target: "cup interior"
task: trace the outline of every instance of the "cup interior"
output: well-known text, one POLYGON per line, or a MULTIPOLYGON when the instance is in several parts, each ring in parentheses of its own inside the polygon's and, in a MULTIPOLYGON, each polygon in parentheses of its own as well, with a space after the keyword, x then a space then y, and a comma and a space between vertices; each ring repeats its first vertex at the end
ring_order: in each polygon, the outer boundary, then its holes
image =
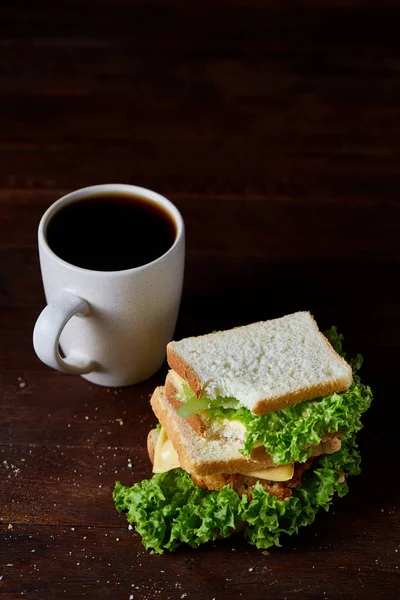
POLYGON ((60 260, 76 268, 107 273, 142 268, 161 259, 171 251, 183 234, 183 219, 175 205, 159 194, 141 187, 119 184, 105 184, 81 189, 62 197, 51 206, 43 216, 39 226, 39 243, 45 246, 47 251, 53 254, 60 260))

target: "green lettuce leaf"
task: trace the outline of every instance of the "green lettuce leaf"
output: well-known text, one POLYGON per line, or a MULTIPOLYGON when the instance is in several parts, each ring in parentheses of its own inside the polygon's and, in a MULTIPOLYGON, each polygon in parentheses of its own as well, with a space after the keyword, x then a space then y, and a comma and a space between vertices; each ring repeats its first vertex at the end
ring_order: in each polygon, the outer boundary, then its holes
POLYGON ((267 548, 273 545, 279 546, 281 534, 295 534, 301 526, 311 524, 320 508, 328 510, 335 493, 342 497, 349 489, 342 476, 359 474, 360 457, 355 442, 351 439, 344 443, 338 453, 321 457, 315 461, 315 468, 306 472, 300 487, 294 491, 294 496, 285 501, 280 500, 264 491, 258 483, 249 499, 246 495, 240 497, 227 486, 218 491, 203 490, 194 485, 187 473, 181 469, 175 469, 165 473, 156 475, 131 487, 126 487, 117 482, 113 494, 116 508, 120 512, 126 512, 128 521, 135 524, 136 531, 141 535, 145 548, 161 553, 165 550, 173 551, 182 543, 195 547, 219 537, 227 537, 234 532, 242 529, 249 542, 259 548, 267 548))
MULTIPOLYGON (((343 334, 339 333, 336 326, 332 326, 329 330, 325 331, 324 334, 327 338, 334 349, 338 354, 344 358, 346 358, 347 354, 343 349, 342 343, 344 338, 343 334)), ((358 371, 361 367, 363 362, 363 357, 359 353, 355 358, 348 360, 348 361, 354 372, 358 371)))
POLYGON ((333 326, 329 329, 324 332, 325 337, 327 338, 334 349, 338 354, 344 358, 346 358, 346 353, 343 349, 343 342, 344 338, 343 334, 339 333, 336 326, 333 326))
POLYGON ((218 397, 215 399, 211 399, 206 397, 198 398, 193 391, 187 382, 183 382, 175 397, 183 404, 177 409, 177 414, 183 418, 188 418, 195 414, 205 411, 215 406, 218 406, 223 409, 239 408, 239 401, 234 398, 226 398, 218 397))
POLYGON ((372 398, 371 391, 369 387, 362 384, 358 376, 354 375, 353 385, 346 392, 332 394, 321 399, 303 402, 299 404, 261 416, 257 416, 247 409, 242 407, 237 410, 227 410, 218 406, 210 409, 208 415, 210 419, 235 419, 241 421, 246 427, 245 445, 243 451, 243 455, 250 455, 251 450, 257 442, 265 445, 266 450, 273 458, 275 464, 286 464, 294 462, 305 462, 312 452, 311 446, 317 445, 324 434, 329 433, 341 432, 341 440, 346 440, 362 428, 361 415, 369 408, 372 398))
POLYGON ((214 540, 217 536, 226 537, 241 523, 239 516, 241 500, 233 490, 227 486, 218 492, 211 492, 201 489, 194 485, 189 475, 181 469, 175 469, 164 473, 155 475, 149 480, 145 480, 131 487, 125 487, 116 481, 113 497, 118 512, 127 512, 128 523, 136 523, 136 530, 142 537, 142 542, 146 549, 153 549, 160 554, 165 549, 172 551, 181 543, 185 543, 195 548, 203 543, 214 540))
POLYGON ((314 520, 317 513, 321 508, 328 511, 335 493, 342 498, 348 491, 348 486, 343 476, 357 475, 360 471, 361 458, 354 440, 348 440, 337 453, 330 455, 325 455, 316 460, 316 468, 306 472, 300 487, 294 491, 295 495, 286 501, 282 501, 265 493, 260 485, 257 486, 252 499, 244 508, 242 517, 247 523, 245 535, 249 542, 260 548, 266 548, 273 545, 280 546, 280 534, 297 534, 299 527, 311 524, 314 520))

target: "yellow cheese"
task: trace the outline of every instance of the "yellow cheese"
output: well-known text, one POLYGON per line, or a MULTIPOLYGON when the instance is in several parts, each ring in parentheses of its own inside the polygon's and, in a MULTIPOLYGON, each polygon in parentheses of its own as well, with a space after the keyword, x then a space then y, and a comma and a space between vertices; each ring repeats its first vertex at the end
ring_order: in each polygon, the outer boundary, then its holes
POLYGON ((293 477, 294 471, 294 464, 287 464, 278 466, 245 473, 240 473, 244 475, 266 480, 278 482, 288 481, 293 477))
POLYGON ((163 427, 161 427, 154 451, 154 456, 153 473, 161 473, 166 472, 172 469, 180 467, 178 456, 163 427))

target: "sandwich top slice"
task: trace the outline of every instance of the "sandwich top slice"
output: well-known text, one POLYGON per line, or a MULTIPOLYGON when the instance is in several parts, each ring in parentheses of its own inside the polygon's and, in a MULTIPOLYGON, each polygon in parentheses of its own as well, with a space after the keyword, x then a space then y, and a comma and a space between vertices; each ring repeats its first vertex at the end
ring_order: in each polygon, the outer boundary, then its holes
POLYGON ((315 321, 309 312, 298 312, 280 318, 201 336, 170 342, 167 346, 167 360, 171 368, 186 381, 197 399, 206 399, 215 404, 220 399, 229 398, 258 416, 311 399, 348 389, 352 382, 352 369, 334 349, 326 338, 319 330, 315 321))

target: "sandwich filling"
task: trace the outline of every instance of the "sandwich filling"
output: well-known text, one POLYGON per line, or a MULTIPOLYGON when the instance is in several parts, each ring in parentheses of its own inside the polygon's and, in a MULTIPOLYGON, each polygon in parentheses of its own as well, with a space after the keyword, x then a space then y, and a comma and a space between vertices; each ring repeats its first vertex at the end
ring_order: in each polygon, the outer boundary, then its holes
MULTIPOLYGON (((200 475, 193 473, 189 473, 194 484, 201 488, 212 490, 219 490, 227 485, 237 493, 250 495, 257 482, 260 482, 265 491, 284 501, 292 495, 292 489, 298 487, 301 481, 303 473, 310 468, 315 457, 310 458, 304 463, 293 463, 237 473, 214 473, 210 475, 200 475)), ((157 438, 152 456, 153 468, 153 473, 163 473, 181 467, 178 454, 175 449, 164 428, 160 425, 157 432, 153 430, 157 438)), ((331 437, 321 444, 321 454, 332 454, 339 451, 342 443, 338 437, 331 437)))
MULTIPOLYGON (((257 483, 260 483, 264 491, 281 499, 285 500, 293 495, 292 489, 297 488, 301 482, 303 473, 310 468, 315 457, 311 457, 304 463, 294 463, 232 474, 226 473, 215 473, 211 475, 205 475, 189 474, 194 484, 201 488, 211 490, 220 490, 226 485, 239 494, 250 496, 257 483)), ((164 428, 160 426, 156 435, 156 441, 152 458, 153 466, 153 473, 165 473, 173 469, 181 467, 178 455, 164 428)), ((341 442, 339 438, 334 437, 327 440, 321 449, 321 454, 331 454, 340 450, 341 442)))

